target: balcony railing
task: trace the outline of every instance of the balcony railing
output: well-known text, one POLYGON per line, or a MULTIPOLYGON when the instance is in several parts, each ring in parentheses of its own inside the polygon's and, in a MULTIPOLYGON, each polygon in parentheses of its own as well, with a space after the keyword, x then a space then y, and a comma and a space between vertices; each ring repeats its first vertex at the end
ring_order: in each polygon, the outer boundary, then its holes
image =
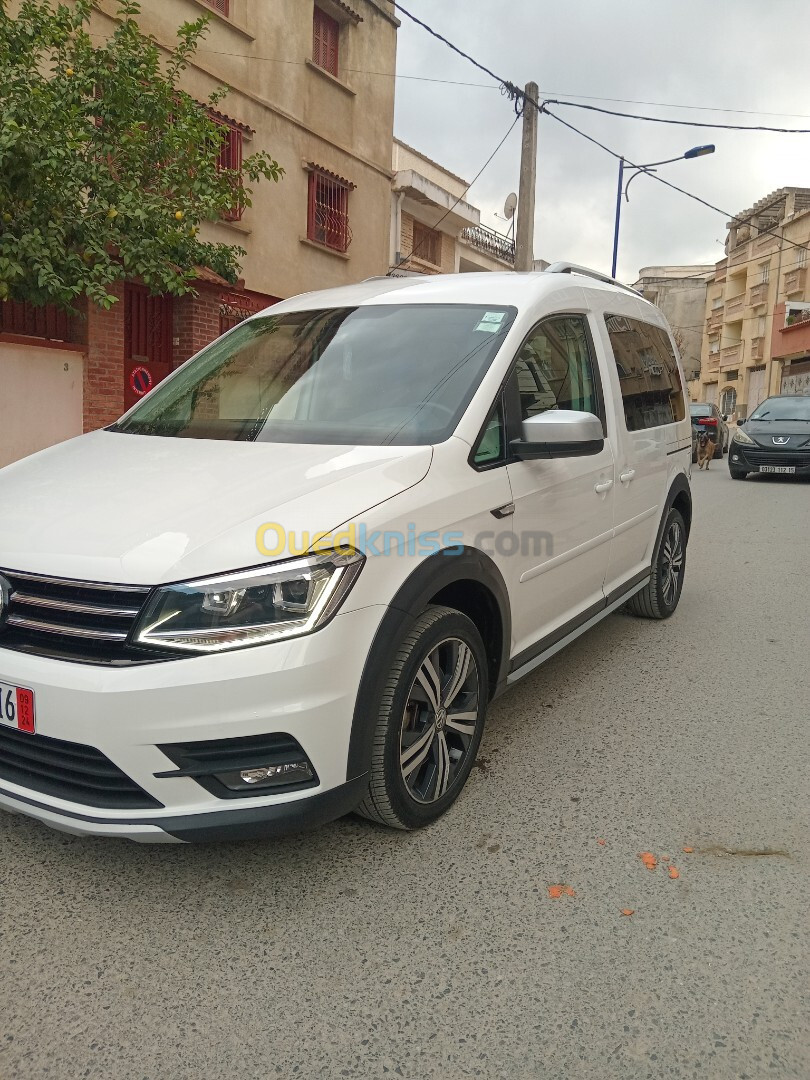
POLYGON ((713 309, 707 319, 707 331, 710 333, 718 330, 722 327, 723 321, 723 308, 721 307, 716 309, 713 309))
POLYGON ((515 262, 515 241, 481 224, 463 229, 459 237, 475 249, 513 266, 515 262))
POLYGON ((746 293, 744 292, 727 300, 725 306, 725 320, 729 321, 742 316, 746 303, 746 293))
POLYGON ((720 354, 717 352, 709 355, 703 367, 703 373, 716 373, 719 369, 720 354))
POLYGON ((741 342, 735 344, 721 349, 720 356, 720 369, 733 368, 741 365, 743 346, 741 342))
POLYGON ((767 304, 769 291, 769 282, 762 282, 750 288, 749 295, 749 303, 752 307, 767 304))
POLYGON ((807 269, 805 267, 792 270, 785 274, 785 293, 788 295, 804 291, 806 286, 807 269))
POLYGON ((752 360, 760 360, 764 359, 764 348, 765 338, 761 336, 760 337, 756 337, 751 340, 751 348, 750 352, 752 360))

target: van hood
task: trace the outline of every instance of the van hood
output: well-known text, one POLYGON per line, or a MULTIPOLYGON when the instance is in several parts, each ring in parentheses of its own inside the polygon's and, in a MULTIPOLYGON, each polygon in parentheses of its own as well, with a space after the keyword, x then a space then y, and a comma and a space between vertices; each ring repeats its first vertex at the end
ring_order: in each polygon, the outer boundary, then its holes
POLYGON ((311 445, 186 440, 98 431, 48 449, 0 470, 0 568, 103 582, 152 585, 240 569, 298 554, 303 535, 329 532, 423 480, 433 459, 431 446, 402 447, 311 445), (257 529, 271 522, 281 527, 265 533, 270 556, 257 547, 257 529))

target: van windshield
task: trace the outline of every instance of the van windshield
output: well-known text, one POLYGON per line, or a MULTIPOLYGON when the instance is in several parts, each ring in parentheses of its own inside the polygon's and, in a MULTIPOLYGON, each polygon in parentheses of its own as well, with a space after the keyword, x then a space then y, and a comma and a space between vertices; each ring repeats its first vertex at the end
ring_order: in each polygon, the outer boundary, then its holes
POLYGON ((517 313, 513 307, 432 304, 368 306, 267 315, 245 323, 215 342, 157 388, 112 430, 131 434, 218 440, 357 445, 420 445, 443 441, 452 433, 504 339, 517 313))

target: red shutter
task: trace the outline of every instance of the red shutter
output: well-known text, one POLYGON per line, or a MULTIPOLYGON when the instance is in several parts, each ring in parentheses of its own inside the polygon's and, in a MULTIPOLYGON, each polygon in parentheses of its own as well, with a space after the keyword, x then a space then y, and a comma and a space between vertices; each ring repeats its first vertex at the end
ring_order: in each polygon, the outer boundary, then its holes
POLYGON ((205 0, 206 3, 215 10, 227 17, 229 16, 229 10, 230 0, 205 0))
POLYGON ((315 5, 313 19, 313 62, 337 78, 339 69, 339 46, 340 24, 315 5))

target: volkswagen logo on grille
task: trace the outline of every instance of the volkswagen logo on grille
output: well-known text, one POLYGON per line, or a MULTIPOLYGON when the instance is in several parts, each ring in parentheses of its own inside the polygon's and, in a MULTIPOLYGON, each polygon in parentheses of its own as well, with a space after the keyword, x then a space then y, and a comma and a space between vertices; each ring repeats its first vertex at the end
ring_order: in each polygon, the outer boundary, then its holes
POLYGON ((3 627, 7 618, 11 589, 10 584, 4 576, 0 575, 0 631, 3 627))
POLYGON ((775 445, 784 445, 788 444, 790 440, 790 436, 772 436, 772 440, 775 445))

